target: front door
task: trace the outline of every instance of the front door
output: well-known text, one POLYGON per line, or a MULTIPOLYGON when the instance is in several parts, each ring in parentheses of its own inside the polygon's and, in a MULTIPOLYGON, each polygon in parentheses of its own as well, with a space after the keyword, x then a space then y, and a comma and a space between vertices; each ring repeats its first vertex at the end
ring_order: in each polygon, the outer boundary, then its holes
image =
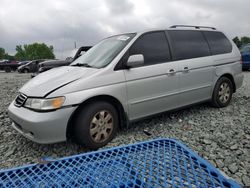
POLYGON ((169 50, 169 46, 167 41, 166 36, 164 31, 160 31, 156 32, 152 32, 144 34, 138 38, 128 51, 129 55, 140 54, 144 55, 144 66, 136 67, 124 70, 126 80, 127 90, 127 94, 129 110, 129 119, 132 120, 144 117, 153 114, 165 111, 179 106, 178 97, 177 98, 178 90, 178 84, 179 78, 178 69, 178 64, 175 62, 171 62, 171 56, 169 50))

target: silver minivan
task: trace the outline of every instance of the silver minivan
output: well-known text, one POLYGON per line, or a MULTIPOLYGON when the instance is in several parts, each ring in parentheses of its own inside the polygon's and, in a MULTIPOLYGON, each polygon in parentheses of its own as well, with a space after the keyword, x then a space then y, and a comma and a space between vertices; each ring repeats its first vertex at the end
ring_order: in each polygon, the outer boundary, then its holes
POLYGON ((230 102, 233 94, 242 84, 243 78, 240 52, 233 42, 222 33, 214 28, 197 26, 173 26, 168 29, 150 30, 142 32, 123 34, 114 36, 104 39, 70 65, 53 69, 39 75, 32 79, 21 88, 17 97, 10 105, 8 110, 10 118, 13 122, 12 126, 20 133, 29 139, 39 143, 52 143, 64 141, 71 137, 80 144, 90 148, 99 148, 108 143, 115 135, 118 129, 133 121, 166 111, 209 100, 214 107, 226 107, 230 102))

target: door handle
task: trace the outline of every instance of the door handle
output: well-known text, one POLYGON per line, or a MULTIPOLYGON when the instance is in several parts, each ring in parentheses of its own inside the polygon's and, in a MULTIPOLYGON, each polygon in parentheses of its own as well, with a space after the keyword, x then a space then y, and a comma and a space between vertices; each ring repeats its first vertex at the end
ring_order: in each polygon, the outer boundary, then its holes
POLYGON ((174 69, 171 69, 167 71, 167 75, 172 75, 176 73, 174 69))
POLYGON ((183 72, 189 72, 190 71, 188 67, 184 67, 183 72))

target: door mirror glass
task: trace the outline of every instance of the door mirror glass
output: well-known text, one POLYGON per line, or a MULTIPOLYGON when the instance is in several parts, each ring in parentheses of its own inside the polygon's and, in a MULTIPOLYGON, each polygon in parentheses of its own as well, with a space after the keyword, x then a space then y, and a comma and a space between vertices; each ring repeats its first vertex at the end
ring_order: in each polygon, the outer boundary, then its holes
POLYGON ((144 65, 144 56, 141 54, 135 54, 137 55, 133 55, 129 56, 128 60, 126 64, 126 65, 128 68, 132 67, 136 67, 144 65))

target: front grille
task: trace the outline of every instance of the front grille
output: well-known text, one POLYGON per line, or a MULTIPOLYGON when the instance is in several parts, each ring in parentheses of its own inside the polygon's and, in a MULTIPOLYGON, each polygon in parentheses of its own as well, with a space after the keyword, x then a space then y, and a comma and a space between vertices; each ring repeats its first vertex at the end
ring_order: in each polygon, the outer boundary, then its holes
POLYGON ((27 99, 27 96, 21 93, 16 97, 15 101, 14 105, 15 103, 15 106, 20 107, 24 104, 27 99))

